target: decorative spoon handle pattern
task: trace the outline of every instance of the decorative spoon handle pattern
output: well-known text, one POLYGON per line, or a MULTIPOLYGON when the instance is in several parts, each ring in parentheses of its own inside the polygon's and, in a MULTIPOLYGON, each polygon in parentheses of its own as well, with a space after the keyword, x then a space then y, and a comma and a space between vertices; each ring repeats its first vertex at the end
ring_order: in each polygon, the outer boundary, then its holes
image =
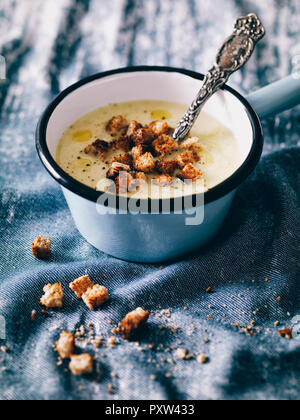
POLYGON ((252 14, 240 18, 236 21, 233 34, 225 41, 218 53, 214 67, 206 74, 203 85, 198 95, 178 125, 172 137, 180 143, 189 133, 207 100, 215 93, 226 84, 230 76, 245 65, 250 58, 255 48, 257 42, 265 36, 265 29, 260 20, 256 14, 252 14))

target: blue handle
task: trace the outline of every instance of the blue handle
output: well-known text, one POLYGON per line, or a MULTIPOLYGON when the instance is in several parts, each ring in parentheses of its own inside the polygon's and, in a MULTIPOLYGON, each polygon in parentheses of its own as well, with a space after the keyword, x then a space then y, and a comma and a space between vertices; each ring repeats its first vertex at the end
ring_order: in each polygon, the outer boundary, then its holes
POLYGON ((300 104, 300 77, 296 75, 293 75, 274 83, 251 94, 247 98, 247 99, 256 111, 261 119, 266 117, 273 116, 279 113, 292 108, 300 104))

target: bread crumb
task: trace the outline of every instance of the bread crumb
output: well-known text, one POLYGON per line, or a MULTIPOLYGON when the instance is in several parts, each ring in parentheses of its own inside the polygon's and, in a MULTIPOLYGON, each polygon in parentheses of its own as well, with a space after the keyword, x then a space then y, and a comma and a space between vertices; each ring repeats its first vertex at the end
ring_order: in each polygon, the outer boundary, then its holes
POLYGON ((290 339, 294 338, 293 337, 292 333, 293 333, 292 329, 287 329, 289 328, 285 329, 284 329, 278 332, 278 335, 283 338, 290 339))
POLYGON ((178 348, 175 354, 178 359, 185 360, 188 352, 187 351, 186 349, 182 348, 178 348))
POLYGON ((57 283, 52 285, 50 284, 47 285, 43 288, 44 294, 40 300, 40 303, 47 308, 61 308, 63 305, 63 292, 62 285, 61 283, 57 283))
POLYGON ((75 338, 73 334, 65 331, 63 331, 60 336, 59 340, 56 342, 56 346, 55 350, 58 352, 59 356, 63 359, 69 359, 74 352, 75 346, 75 338))
POLYGON ((109 294, 107 289, 103 286, 98 285, 94 285, 93 287, 88 288, 86 292, 82 295, 82 298, 84 302, 88 307, 90 310, 94 310, 98 308, 108 301, 109 299, 109 294))
POLYGON ((204 354, 200 354, 197 358, 197 362, 201 364, 203 364, 207 363, 207 359, 205 355, 204 354))
POLYGON ((1 346, 0 349, 3 353, 7 353, 8 352, 8 348, 5 346, 1 346))
POLYGON ((182 348, 178 348, 176 351, 175 355, 178 359, 183 360, 189 360, 193 358, 193 355, 188 353, 188 351, 186 349, 182 348))
POLYGON ((81 299, 83 294, 87 291, 88 288, 93 286, 95 284, 89 279, 91 278, 87 275, 84 276, 74 280, 70 285, 71 290, 73 290, 76 295, 79 299, 81 299))
POLYGON ((102 339, 100 338, 94 338, 96 339, 92 340, 92 344, 94 347, 95 348, 99 348, 102 344, 102 339))
POLYGON ((276 300, 277 304, 278 303, 281 301, 281 297, 277 297, 276 300))
POLYGON ((48 259, 51 253, 51 239, 49 238, 44 238, 40 236, 33 241, 32 246, 32 252, 34 257, 38 259, 48 259))
POLYGON ((72 355, 71 357, 71 361, 69 365, 69 368, 74 375, 78 376, 86 374, 89 374, 93 372, 93 363, 94 359, 92 355, 88 354, 82 354, 80 355, 72 355))
POLYGON ((128 339, 135 334, 135 333, 140 327, 146 323, 149 317, 149 312, 141 308, 137 308, 137 309, 127 314, 126 316, 119 325, 119 332, 121 336, 125 339, 128 339))
POLYGON ((115 347, 116 343, 116 341, 115 337, 110 337, 108 340, 109 346, 111 349, 115 347))
POLYGON ((37 314, 36 310, 32 310, 31 315, 32 316, 30 316, 32 321, 35 321, 36 317, 36 312, 37 314))
POLYGON ((115 392, 114 388, 112 384, 109 384, 108 387, 108 393, 110 394, 114 394, 115 392))

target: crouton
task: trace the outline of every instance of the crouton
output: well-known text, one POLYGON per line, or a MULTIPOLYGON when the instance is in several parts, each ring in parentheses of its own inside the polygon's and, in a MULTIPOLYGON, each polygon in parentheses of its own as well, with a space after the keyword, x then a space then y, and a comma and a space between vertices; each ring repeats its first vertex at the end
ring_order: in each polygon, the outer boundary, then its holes
POLYGON ((44 294, 40 300, 41 304, 47 308, 61 308, 63 305, 63 292, 62 285, 61 283, 57 283, 52 285, 50 284, 47 285, 43 288, 44 294))
POLYGON ((137 159, 138 158, 144 154, 144 149, 142 145, 139 145, 135 147, 131 150, 131 154, 133 158, 133 159, 137 159))
POLYGON ((71 290, 73 290, 76 295, 78 299, 81 299, 82 295, 86 292, 88 288, 93 286, 95 284, 89 279, 91 278, 87 275, 84 276, 79 278, 73 281, 69 286, 71 290))
POLYGON ((136 310, 126 315, 126 316, 119 325, 118 333, 125 339, 128 339, 132 337, 140 327, 142 327, 147 321, 149 317, 149 312, 144 310, 141 308, 137 308, 136 310))
POLYGON ((203 150, 203 146, 199 143, 199 138, 197 137, 193 137, 189 138, 181 143, 179 148, 182 150, 188 150, 201 151, 203 150))
POLYGON ((176 160, 165 160, 167 161, 158 160, 156 163, 156 170, 160 173, 162 174, 173 175, 178 166, 176 160))
POLYGON ((132 167, 133 163, 133 158, 131 154, 130 153, 126 153, 121 155, 116 156, 111 159, 111 164, 116 163, 114 162, 120 163, 126 165, 130 167, 132 167))
POLYGON ((195 163, 200 161, 200 157, 198 155, 195 151, 191 151, 180 154, 176 158, 176 162, 181 169, 182 169, 187 165, 191 163, 195 163))
POLYGON ((124 137, 121 137, 114 142, 116 149, 118 149, 122 150, 126 152, 129 152, 133 146, 133 143, 131 137, 127 136, 122 136, 124 137))
POLYGON ((87 374, 91 374, 93 371, 93 365, 94 359, 92 355, 88 354, 82 354, 80 355, 72 355, 71 357, 71 361, 69 365, 69 368, 73 374, 78 376, 87 374))
POLYGON ((117 162, 113 162, 115 163, 112 163, 107 173, 107 178, 110 179, 114 179, 118 176, 120 172, 129 172, 131 169, 131 167, 127 165, 117 162))
POLYGON ((151 145, 157 136, 155 134, 151 129, 147 128, 141 128, 134 132, 133 136, 132 136, 134 144, 137 145, 151 145))
POLYGON ((60 336, 59 340, 56 342, 56 346, 55 350, 58 352, 59 356, 63 359, 70 359, 74 352, 75 346, 75 338, 73 334, 65 331, 63 331, 60 336))
POLYGON ((124 194, 129 191, 132 184, 133 178, 131 174, 127 172, 121 172, 115 179, 115 190, 116 194, 124 194))
POLYGON ((51 239, 49 238, 43 238, 40 236, 33 241, 32 246, 32 252, 34 257, 38 259, 48 259, 51 253, 51 239))
POLYGON ((133 179, 132 179, 128 188, 129 191, 132 192, 138 190, 143 184, 147 183, 147 176, 145 173, 141 172, 132 172, 131 174, 133 179))
POLYGON ((136 121, 132 120, 134 121, 131 121, 128 128, 126 136, 127 135, 128 137, 132 137, 135 133, 138 130, 142 128, 142 125, 136 121))
POLYGON ((108 133, 114 136, 117 136, 121 132, 127 130, 129 124, 128 122, 123 116, 119 115, 117 116, 115 116, 107 123, 106 130, 108 133))
POLYGON ((156 154, 156 155, 164 157, 165 156, 178 148, 178 144, 174 139, 167 135, 160 135, 152 144, 152 146, 156 154))
POLYGON ((170 176, 165 174, 157 176, 152 179, 153 184, 161 187, 165 187, 170 185, 173 181, 175 179, 170 176))
POLYGON ((177 176, 182 180, 190 180, 194 181, 199 178, 203 176, 202 172, 194 167, 192 164, 189 164, 185 166, 182 171, 179 172, 177 176))
POLYGON ((288 328, 284 329, 278 332, 278 334, 280 337, 288 339, 292 339, 293 337, 293 330, 288 328))
POLYGON ((142 181, 147 182, 147 175, 143 172, 132 172, 132 175, 134 179, 142 181))
POLYGON ((107 289, 103 286, 98 285, 94 285, 86 290, 86 291, 82 296, 84 303, 88 306, 90 310, 94 310, 101 306, 106 302, 109 300, 109 294, 107 289))
POLYGON ((149 128, 152 129, 155 134, 159 136, 163 134, 169 134, 170 128, 167 122, 160 120, 152 122, 149 126, 149 128))
POLYGON ((137 171, 146 172, 144 173, 151 172, 155 167, 155 161, 151 153, 149 152, 146 153, 134 159, 134 167, 137 171))
POLYGON ((99 139, 92 143, 93 144, 87 146, 84 150, 84 153, 87 154, 95 156, 99 158, 105 158, 109 151, 110 145, 109 143, 103 140, 99 140, 99 139))

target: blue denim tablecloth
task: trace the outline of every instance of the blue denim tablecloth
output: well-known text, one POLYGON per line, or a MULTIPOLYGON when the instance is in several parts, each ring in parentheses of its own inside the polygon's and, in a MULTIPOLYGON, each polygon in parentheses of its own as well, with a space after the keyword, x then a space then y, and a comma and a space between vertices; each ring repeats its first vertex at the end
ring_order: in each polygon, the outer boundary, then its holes
POLYGON ((300 341, 296 338, 289 341, 278 336, 278 329, 292 326, 292 318, 300 314, 300 189, 299 108, 264 123, 266 138, 265 155, 256 172, 240 189, 223 234, 209 247, 187 260, 163 266, 130 264, 108 257, 89 246, 77 232, 59 187, 46 173, 35 153, 34 132, 38 117, 55 94, 80 78, 102 70, 134 64, 170 65, 204 71, 210 66, 220 42, 231 32, 233 20, 238 16, 253 11, 259 12, 269 34, 260 45, 246 69, 234 76, 231 84, 243 91, 254 89, 288 74, 300 55, 299 3, 295 1, 191 0, 39 0, 2 0, 0 6, 0 52, 7 60, 7 83, 0 85, 0 322, 6 321, 6 340, 0 340, 0 345, 9 348, 7 353, 0 352, 0 399, 298 399, 300 395, 300 341), (112 322, 117 323, 126 313, 140 305, 152 311, 173 308, 170 317, 153 315, 147 328, 138 338, 140 344, 120 342, 115 348, 82 349, 96 353, 98 371, 90 378, 77 378, 64 371, 66 366, 57 366, 53 346, 62 328, 73 331, 82 324, 94 323, 97 333, 106 338, 111 336, 112 322), (108 287, 113 300, 104 309, 92 313, 77 301, 67 286, 69 281, 87 272, 96 281, 108 287), (58 281, 64 284, 66 293, 64 311, 50 311, 48 316, 42 315, 39 303, 43 286, 58 281), (53 239, 53 255, 48 262, 36 261, 31 254, 31 240, 39 234, 49 236, 53 239), (194 356, 204 352, 209 362, 203 366, 195 360, 176 361, 173 348, 185 347, 194 356), (252 322, 256 335, 248 337, 236 324, 246 327, 252 322), (108 394, 109 383, 113 385, 115 394, 108 394), (34 321, 29 317, 34 309, 38 312, 34 321), (169 331, 168 326, 179 328, 176 333, 169 331), (146 347, 153 341, 155 345, 152 351, 146 347), (214 294, 204 293, 211 286, 214 294))

